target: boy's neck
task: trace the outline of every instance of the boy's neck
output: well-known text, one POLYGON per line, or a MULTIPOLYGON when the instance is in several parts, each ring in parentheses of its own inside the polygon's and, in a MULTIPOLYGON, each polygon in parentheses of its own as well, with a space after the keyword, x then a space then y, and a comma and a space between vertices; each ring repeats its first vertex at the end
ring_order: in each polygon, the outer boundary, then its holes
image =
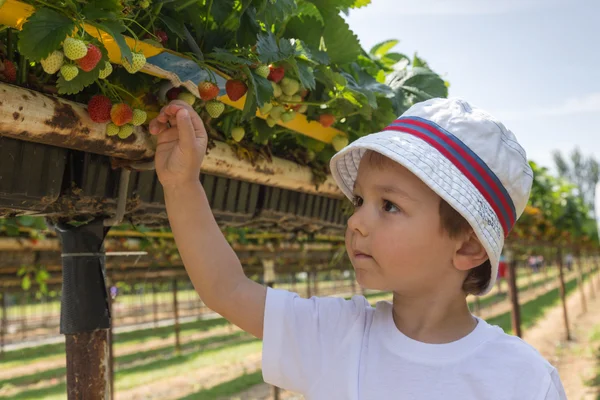
POLYGON ((475 329, 477 322, 469 310, 465 296, 461 293, 449 296, 439 292, 436 297, 426 294, 422 296, 412 297, 394 293, 393 298, 393 319, 396 326, 402 333, 410 338, 421 342, 434 344, 449 343, 464 337, 475 329))

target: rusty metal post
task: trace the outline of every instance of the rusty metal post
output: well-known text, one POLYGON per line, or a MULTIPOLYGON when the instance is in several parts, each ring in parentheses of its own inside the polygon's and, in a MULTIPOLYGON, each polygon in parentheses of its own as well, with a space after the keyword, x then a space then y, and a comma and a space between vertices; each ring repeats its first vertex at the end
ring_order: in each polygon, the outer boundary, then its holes
MULTIPOLYGON (((111 390, 110 395, 110 399, 114 400, 114 352, 113 329, 114 320, 115 320, 113 312, 113 301, 110 291, 107 297, 108 301, 109 312, 112 317, 110 321, 110 326, 108 332, 109 356, 109 368, 110 386, 111 390)), ((112 281, 107 275, 107 286, 109 289, 112 285, 112 281)))
POLYGON ((312 275, 311 271, 308 271, 307 273, 306 286, 306 297, 309 298, 312 296, 311 289, 311 279, 312 275))
POLYGON ((313 294, 314 296, 318 296, 318 275, 316 269, 313 268, 311 272, 313 275, 313 294))
POLYGON ((581 253, 579 248, 575 248, 576 260, 575 260, 577 267, 577 279, 579 288, 581 305, 582 307, 582 313, 587 313, 587 301, 584 288, 584 284, 582 268, 581 261, 581 253))
POLYGON ((596 297, 596 292, 594 280, 594 271, 589 259, 589 253, 586 253, 586 258, 585 256, 586 263, 585 263, 587 267, 586 269, 589 277, 590 287, 590 296, 594 301, 596 297))
POLYGON ((2 316, 0 328, 0 359, 1 359, 4 353, 5 335, 8 320, 7 317, 7 311, 6 307, 7 299, 7 293, 6 291, 2 293, 2 316))
POLYGON ((153 317, 154 325, 155 329, 158 325, 157 298, 156 290, 156 286, 155 282, 152 282, 152 287, 153 307, 153 317))
POLYGON ((20 325, 22 342, 23 340, 24 342, 27 336, 27 326, 26 321, 27 315, 26 311, 27 307, 27 300, 28 292, 21 292, 21 305, 20 309, 21 313, 20 312, 21 318, 20 325))
POLYGON ((518 293, 516 267, 516 260, 511 257, 508 261, 508 282, 509 292, 512 310, 511 311, 511 315, 512 329, 514 334, 519 337, 522 337, 520 307, 518 297, 518 293))
POLYGON ((60 326, 60 332, 65 335, 67 370, 67 399, 72 400, 78 399, 105 400, 110 398, 111 390, 109 372, 109 331, 111 318, 105 281, 105 256, 103 242, 108 229, 104 227, 103 220, 96 220, 84 225, 76 227, 65 224, 56 225, 56 231, 61 240, 63 269, 60 326))
POLYGON ((175 340, 175 344, 176 354, 179 355, 181 354, 180 331, 178 312, 177 284, 177 280, 173 278, 173 304, 174 320, 175 340))
POLYGON ((563 311, 563 317, 566 335, 566 340, 571 340, 571 337, 568 320, 568 314, 566 302, 566 292, 564 278, 563 267, 562 252, 561 248, 557 248, 557 258, 559 273, 559 287, 561 300, 563 311))

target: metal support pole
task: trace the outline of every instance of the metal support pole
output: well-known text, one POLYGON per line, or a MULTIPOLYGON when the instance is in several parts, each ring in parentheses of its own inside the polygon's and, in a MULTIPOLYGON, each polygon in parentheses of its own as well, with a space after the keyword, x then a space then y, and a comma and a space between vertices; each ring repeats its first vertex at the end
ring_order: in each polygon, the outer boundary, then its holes
POLYGON ((563 310, 563 317, 566 335, 566 340, 571 340, 571 338, 568 320, 568 314, 566 302, 566 292, 564 279, 563 266, 562 253, 561 248, 558 248, 557 253, 557 258, 559 273, 559 282, 560 294, 563 310))
POLYGON ((581 305, 582 307, 582 313, 587 313, 587 302, 585 293, 584 288, 583 274, 582 267, 580 250, 577 248, 575 252, 576 256, 577 279, 579 288, 581 305))
POLYGON ((107 231, 102 220, 96 220, 88 224, 76 227, 64 224, 55 227, 62 244, 62 256, 63 272, 60 327, 60 333, 65 335, 67 375, 67 396, 69 400, 82 399, 105 400, 110 398, 111 389, 109 375, 109 331, 111 318, 108 302, 108 295, 105 283, 105 255, 103 243, 107 231))
POLYGON ((2 316, 0 330, 0 359, 1 359, 4 353, 5 335, 5 333, 7 329, 7 321, 8 323, 6 304, 7 306, 7 292, 3 292, 2 295, 2 316))
POLYGON ((181 354, 180 331, 178 311, 177 284, 177 280, 173 278, 173 305, 174 319, 175 341, 175 346, 176 354, 179 355, 181 354))
POLYGON ((156 285, 154 281, 152 284, 153 309, 153 317, 154 325, 155 329, 158 325, 157 304, 156 285))
POLYGON ((518 337, 522 337, 521 322, 520 305, 519 307, 518 292, 516 274, 516 260, 512 259, 508 263, 508 269, 509 287, 511 303, 512 308, 511 317, 513 333, 518 337))

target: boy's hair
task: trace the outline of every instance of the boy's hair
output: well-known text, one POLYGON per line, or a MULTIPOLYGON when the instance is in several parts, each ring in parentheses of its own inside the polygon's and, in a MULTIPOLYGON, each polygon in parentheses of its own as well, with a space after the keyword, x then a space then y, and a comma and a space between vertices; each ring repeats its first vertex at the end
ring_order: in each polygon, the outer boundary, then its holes
MULTIPOLYGON (((466 220, 452 207, 444 200, 440 198, 439 214, 440 216, 440 229, 452 238, 457 238, 458 236, 471 232, 472 228, 466 220)), ((482 292, 487 286, 490 280, 491 274, 491 267, 489 259, 482 264, 470 270, 463 283, 462 290, 467 294, 471 294, 476 295, 482 292)), ((369 164, 378 168, 383 168, 386 162, 394 163, 394 161, 377 152, 371 150, 367 150, 364 156, 369 164)))

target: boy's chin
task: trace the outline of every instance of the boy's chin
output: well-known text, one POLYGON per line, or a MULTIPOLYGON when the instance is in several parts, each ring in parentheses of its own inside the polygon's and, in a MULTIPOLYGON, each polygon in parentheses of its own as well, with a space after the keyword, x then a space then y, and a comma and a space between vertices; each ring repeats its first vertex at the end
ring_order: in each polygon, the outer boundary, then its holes
POLYGON ((357 283, 364 290, 389 291, 390 289, 386 283, 381 280, 371 276, 367 273, 365 273, 359 270, 355 270, 357 283))

